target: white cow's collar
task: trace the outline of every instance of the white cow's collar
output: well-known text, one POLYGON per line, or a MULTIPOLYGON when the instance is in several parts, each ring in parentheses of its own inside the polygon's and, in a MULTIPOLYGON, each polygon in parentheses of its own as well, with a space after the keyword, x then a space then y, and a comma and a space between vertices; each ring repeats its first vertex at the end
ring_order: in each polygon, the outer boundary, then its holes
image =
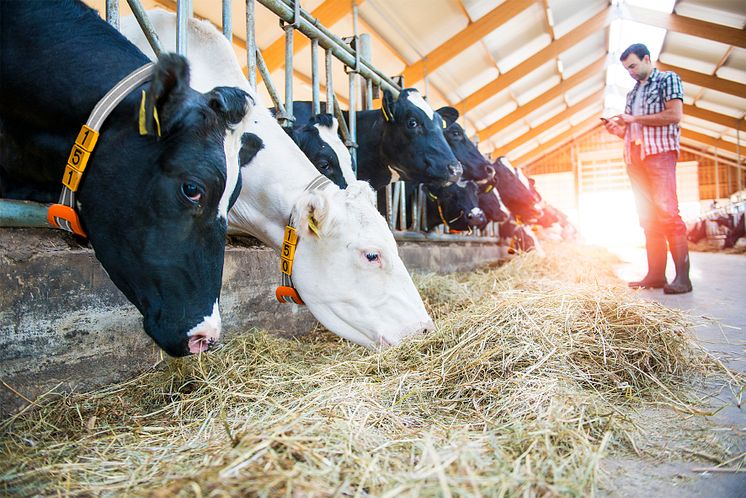
MULTIPOLYGON (((281 283, 276 289, 276 297, 280 303, 293 303, 301 305, 304 303, 293 285, 292 278, 292 270, 298 239, 297 229, 292 224, 293 215, 295 211, 295 206, 288 219, 288 222, 285 228, 280 258, 281 283)), ((323 190, 332 183, 326 176, 318 175, 305 187, 304 192, 310 192, 314 190, 323 190)), ((312 231, 317 232, 314 222, 309 218, 309 227, 312 231)))

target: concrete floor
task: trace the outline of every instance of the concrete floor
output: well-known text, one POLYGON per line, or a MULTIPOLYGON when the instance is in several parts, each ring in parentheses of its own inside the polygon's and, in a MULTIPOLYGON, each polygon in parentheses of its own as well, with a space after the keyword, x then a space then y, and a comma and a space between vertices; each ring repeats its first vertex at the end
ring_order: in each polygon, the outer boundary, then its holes
MULTIPOLYGON (((666 295, 660 290, 642 290, 638 292, 669 307, 688 311, 694 315, 712 320, 698 320, 704 323, 694 329, 695 336, 706 349, 714 353, 731 369, 746 373, 746 255, 691 252, 691 275, 694 289, 692 293, 680 295, 666 295)), ((683 497, 746 497, 746 473, 708 473, 696 472, 691 469, 713 466, 711 463, 665 462, 631 458, 606 459, 601 466, 608 473, 609 481, 600 494, 610 496, 683 497)), ((712 396, 711 405, 715 408, 724 407, 709 419, 711 423, 723 431, 734 435, 736 441, 740 441, 740 451, 746 450, 746 398, 738 408, 736 400, 730 391, 713 384, 708 391, 712 396)), ((624 280, 638 280, 647 270, 644 248, 611 248, 624 262, 617 267, 617 273, 624 280)), ((670 282, 675 273, 670 255, 667 274, 670 282)))

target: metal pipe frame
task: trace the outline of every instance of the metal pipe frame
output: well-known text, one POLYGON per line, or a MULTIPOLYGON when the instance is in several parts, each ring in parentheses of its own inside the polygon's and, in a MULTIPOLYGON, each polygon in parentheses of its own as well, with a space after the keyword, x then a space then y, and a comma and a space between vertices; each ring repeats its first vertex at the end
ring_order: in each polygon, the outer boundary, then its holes
POLYGON ((333 65, 333 52, 329 49, 325 49, 325 75, 326 91, 327 113, 333 113, 332 108, 336 109, 334 105, 335 100, 333 86, 333 71, 332 73, 333 65))
POLYGON ((118 31, 120 30, 120 23, 119 4, 118 0, 106 0, 106 21, 118 31))
MULTIPOLYGON (((255 0, 246 0, 246 32, 247 60, 247 74, 249 83, 252 89, 256 91, 256 79, 257 59, 262 56, 257 49, 255 37, 255 0)), ((265 71, 261 75, 266 84, 267 79, 264 75, 265 72, 268 74, 267 68, 262 59, 265 71)))
POLYGON ((480 236, 474 237, 466 237, 454 234, 429 233, 405 231, 403 232, 395 232, 394 235, 395 240, 405 242, 417 242, 422 241, 433 242, 456 243, 465 243, 463 242, 486 244, 494 245, 499 241, 493 237, 484 237, 480 236))
POLYGON ((223 34, 229 42, 232 42, 232 0, 222 0, 222 30, 223 34))
POLYGON ((178 55, 186 56, 188 47, 187 46, 188 37, 187 36, 187 24, 188 20, 192 15, 192 9, 191 0, 177 0, 177 32, 176 47, 178 55))
MULTIPOLYGON (((300 8, 300 16, 298 30, 311 39, 317 38, 321 47, 332 50, 335 57, 349 67, 355 67, 355 51, 346 44, 342 40, 320 24, 316 19, 300 8)), ((386 88, 398 96, 401 89, 393 80, 368 64, 361 62, 359 71, 362 76, 371 79, 374 83, 386 88)), ((292 0, 256 0, 287 22, 293 22, 293 15, 292 0)))
POLYGON ((156 56, 159 57, 163 51, 163 49, 157 34, 150 20, 142 6, 139 0, 127 0, 128 4, 133 12, 133 13, 156 56))
POLYGON ((320 80, 318 58, 319 47, 318 40, 314 39, 311 42, 311 56, 312 88, 312 98, 313 114, 320 114, 320 80))
POLYGON ((48 205, 42 203, 27 201, 4 199, 0 199, 0 227, 25 228, 51 228, 47 219, 48 205))
POLYGON ((257 49, 255 53, 258 68, 268 92, 275 106, 277 115, 285 115, 285 108, 273 83, 268 68, 260 51, 257 49))

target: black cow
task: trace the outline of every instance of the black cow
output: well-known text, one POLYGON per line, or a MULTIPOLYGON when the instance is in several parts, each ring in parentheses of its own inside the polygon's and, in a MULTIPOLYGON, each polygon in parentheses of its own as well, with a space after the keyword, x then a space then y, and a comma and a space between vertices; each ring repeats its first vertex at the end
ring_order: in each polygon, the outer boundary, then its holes
MULTIPOLYGON (((436 111, 446 121, 445 137, 447 142, 454 154, 456 158, 461 164, 463 168, 463 173, 462 178, 476 182, 481 185, 491 184, 491 182, 494 177, 494 170, 491 164, 481 153, 474 142, 467 137, 465 131, 456 121, 459 117, 459 113, 454 107, 442 107, 436 111)), ((484 187, 480 190, 484 191, 487 187, 484 187)))
MULTIPOLYGON (((462 168, 444 138, 444 120, 430 108, 417 90, 411 88, 402 90, 397 100, 390 91, 384 91, 381 109, 356 112, 357 159, 357 177, 370 183, 376 191, 399 179, 416 184, 422 183, 434 186, 445 186, 460 180, 462 168)), ((296 102, 293 109, 298 124, 307 123, 311 116, 311 102, 296 102)), ((325 112, 325 103, 321 104, 321 112, 325 112)), ((349 119, 348 113, 344 112, 345 119, 349 119)))
MULTIPOLYGON (((454 184, 443 187, 435 187, 423 185, 427 200, 426 215, 424 229, 429 232, 440 225, 445 225, 446 231, 451 232, 470 231, 475 228, 482 228, 487 224, 487 219, 479 206, 477 193, 478 188, 474 182, 462 180, 454 184)), ((407 196, 410 198, 416 187, 411 184, 407 184, 407 196)))
POLYGON ((542 213, 533 194, 516 175, 508 159, 504 156, 499 156, 492 165, 495 171, 496 185, 501 200, 515 217, 520 218, 522 222, 528 223, 532 223, 541 217, 542 213))
POLYGON ((729 231, 724 242, 724 249, 731 248, 735 247, 735 245, 739 238, 743 237, 745 233, 745 225, 744 214, 742 213, 739 215, 734 215, 732 216, 738 220, 734 223, 732 223, 729 231))
POLYGON ((487 221, 494 221, 499 223, 507 220, 509 215, 508 214, 503 207, 496 189, 492 188, 486 191, 480 191, 478 195, 478 204, 481 210, 483 211, 487 221))
MULTIPOLYGON (((188 64, 181 56, 165 55, 159 59, 151 81, 132 91, 106 119, 77 193, 79 217, 96 255, 113 282, 143 314, 145 331, 170 355, 179 356, 204 351, 220 335, 219 301, 229 200, 240 192, 241 182, 236 169, 231 177, 226 168, 223 139, 227 127, 241 120, 247 109, 247 95, 239 89, 220 88, 203 95, 189 88, 188 64), (142 91, 147 92, 143 107, 145 135, 138 133, 142 91), (157 108, 160 137, 153 117, 157 108)), ((151 61, 93 11, 76 0, 61 1, 2 1, 0 7, 0 190, 0 196, 54 203, 60 195, 63 171, 76 136, 96 103, 115 85, 133 71, 151 61)))

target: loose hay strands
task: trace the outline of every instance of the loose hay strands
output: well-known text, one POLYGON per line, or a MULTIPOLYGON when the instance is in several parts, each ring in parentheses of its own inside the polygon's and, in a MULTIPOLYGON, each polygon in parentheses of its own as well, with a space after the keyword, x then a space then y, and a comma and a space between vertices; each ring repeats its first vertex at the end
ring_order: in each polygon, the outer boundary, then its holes
POLYGON ((599 460, 607 450, 629 444, 636 428, 628 415, 645 402, 669 403, 686 412, 691 407, 680 389, 691 376, 720 368, 689 341, 687 318, 681 313, 635 297, 615 280, 608 253, 577 246, 556 246, 544 260, 528 253, 499 268, 455 276, 419 275, 416 281, 437 324, 437 331, 381 352, 369 352, 321 331, 297 340, 285 340, 257 330, 241 335, 210 354, 170 362, 165 369, 144 374, 134 380, 91 393, 62 395, 3 424, 0 451, 0 491, 11 494, 200 496, 205 495, 368 496, 533 496, 589 494, 597 477, 599 460))

